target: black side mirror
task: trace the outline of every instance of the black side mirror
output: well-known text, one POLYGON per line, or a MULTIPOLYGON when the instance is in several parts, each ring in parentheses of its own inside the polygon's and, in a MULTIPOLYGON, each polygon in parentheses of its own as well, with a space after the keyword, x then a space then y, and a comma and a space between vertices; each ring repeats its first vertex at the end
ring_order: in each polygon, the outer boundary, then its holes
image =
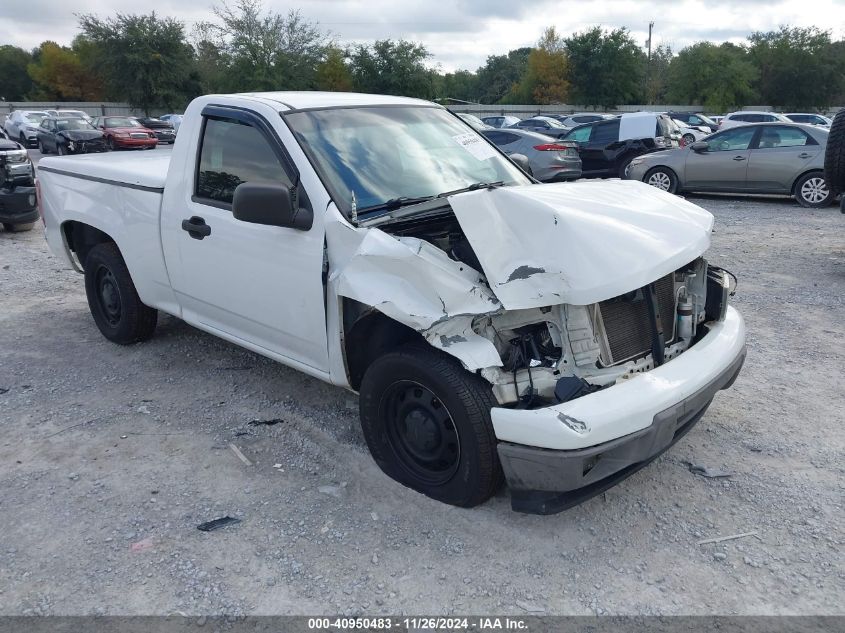
POLYGON ((528 157, 523 154, 513 153, 508 156, 512 162, 513 162, 523 170, 526 174, 533 176, 528 157))
POLYGON ((294 205, 294 197, 289 189, 282 185, 258 183, 242 183, 236 187, 233 198, 232 209, 235 219, 251 223, 292 228, 305 231, 309 230, 313 223, 313 210, 294 205))
POLYGON ((708 151, 709 147, 708 143, 704 141, 698 141, 691 144, 690 147, 692 150, 699 153, 708 151))

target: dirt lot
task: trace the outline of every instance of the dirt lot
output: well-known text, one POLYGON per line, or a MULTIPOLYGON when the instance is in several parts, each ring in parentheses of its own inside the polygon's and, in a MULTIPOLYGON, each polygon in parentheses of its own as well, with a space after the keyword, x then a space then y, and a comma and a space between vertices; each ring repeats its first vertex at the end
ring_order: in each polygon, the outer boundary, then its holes
POLYGON ((777 614, 844 613, 843 512, 845 223, 837 208, 809 211, 789 201, 695 198, 718 217, 710 259, 734 271, 741 281, 735 303, 747 318, 750 355, 734 389, 720 394, 701 423, 661 459, 605 494, 567 512, 546 518, 511 513, 506 489, 482 507, 464 511, 441 505, 389 481, 370 460, 358 427, 356 398, 164 316, 151 342, 122 348, 103 340, 89 316, 81 275, 62 269, 48 252, 40 228, 25 234, 0 233, 0 514, 0 614, 355 613, 777 614), (228 514, 243 522, 215 532, 198 532, 197 524, 228 514), (689 472, 688 461, 735 473, 728 479, 707 479, 689 472), (757 535, 703 546, 699 540, 751 531, 757 535), (247 467, 228 446, 233 442, 253 464, 247 467))

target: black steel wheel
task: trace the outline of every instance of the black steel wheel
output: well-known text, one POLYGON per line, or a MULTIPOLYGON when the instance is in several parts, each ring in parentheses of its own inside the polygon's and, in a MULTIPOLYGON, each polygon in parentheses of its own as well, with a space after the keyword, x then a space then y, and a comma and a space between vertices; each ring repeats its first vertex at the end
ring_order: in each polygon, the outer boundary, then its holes
POLYGON ((125 263, 116 245, 112 242, 97 244, 87 254, 84 265, 86 294, 92 315, 102 334, 108 339, 119 344, 129 344, 149 339, 153 334, 157 320, 157 311, 143 304, 138 294, 125 263))
POLYGON ((422 344, 410 344, 379 357, 367 369, 360 388, 360 408, 362 429, 370 451, 380 468, 389 476, 404 485, 445 503, 465 507, 475 506, 487 500, 503 482, 489 410, 496 405, 490 384, 466 370, 452 357, 422 344))

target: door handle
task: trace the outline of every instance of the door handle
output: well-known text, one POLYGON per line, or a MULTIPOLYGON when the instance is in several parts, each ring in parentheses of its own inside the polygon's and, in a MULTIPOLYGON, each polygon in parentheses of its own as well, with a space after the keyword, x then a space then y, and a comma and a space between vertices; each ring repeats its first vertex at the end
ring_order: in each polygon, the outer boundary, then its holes
POLYGON ((183 220, 181 226, 183 230, 187 231, 192 238, 200 240, 211 234, 211 227, 205 223, 204 218, 197 216, 192 216, 191 218, 183 220))
POLYGON ((732 159, 735 161, 742 161, 746 160, 746 158, 742 156, 736 156, 732 159))
POLYGON ((811 157, 811 154, 804 152, 800 154, 799 153, 798 157, 804 159, 811 157))

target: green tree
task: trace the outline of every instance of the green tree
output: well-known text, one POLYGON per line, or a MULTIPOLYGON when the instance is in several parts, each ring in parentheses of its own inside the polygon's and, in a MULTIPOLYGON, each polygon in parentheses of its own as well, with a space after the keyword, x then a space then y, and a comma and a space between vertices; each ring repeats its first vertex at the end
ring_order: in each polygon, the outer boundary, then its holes
POLYGON ((457 70, 457 71, 438 76, 436 89, 435 91, 439 98, 448 98, 457 99, 463 101, 474 102, 478 101, 478 79, 475 73, 467 70, 457 70))
POLYGON ((512 91, 508 100, 517 101, 521 103, 544 104, 563 103, 567 101, 569 90, 569 83, 568 79, 569 67, 564 41, 557 33, 554 27, 550 27, 545 30, 536 47, 529 53, 526 71, 519 83, 512 91))
POLYGON ((708 42, 700 42, 683 49, 672 61, 669 68, 669 87, 666 98, 673 103, 702 105, 711 110, 724 112, 747 104, 756 98, 753 85, 757 77, 757 71, 748 58, 748 54, 745 48, 729 43, 718 45, 708 42))
POLYGON ((776 31, 754 33, 749 38, 748 59, 757 67, 759 75, 756 85, 761 100, 767 104, 794 109, 821 108, 831 105, 842 89, 845 76, 841 63, 837 64, 836 53, 828 31, 823 31, 815 27, 782 27, 776 31))
MULTIPOLYGON (((67 100, 94 101, 102 98, 102 81, 83 62, 78 53, 72 48, 60 46, 54 42, 46 41, 41 44, 37 58, 28 67, 28 72, 38 87, 35 96, 42 99, 55 100, 67 100)), ((87 42, 79 41, 76 46, 90 53, 86 46, 87 42)))
POLYGON ((528 47, 510 50, 506 55, 496 55, 488 56, 484 66, 480 67, 477 71, 478 93, 478 99, 481 103, 492 104, 499 103, 509 95, 520 82, 527 71, 528 63, 528 58, 532 49, 528 47))
POLYGON ((346 62, 346 53, 342 49, 332 46, 326 49, 325 57, 316 68, 316 80, 317 88, 321 90, 334 91, 351 91, 353 87, 353 80, 352 75, 346 62))
POLYGON ((114 99, 125 100, 149 114, 151 109, 159 107, 170 109, 182 104, 186 100, 185 87, 192 77, 193 49, 186 43, 183 24, 171 18, 159 18, 154 12, 148 15, 133 15, 117 14, 111 18, 104 19, 88 14, 79 17, 80 28, 85 38, 95 45, 97 67, 102 69, 106 92, 114 99))
POLYGON ((647 104, 662 104, 666 103, 666 97, 669 86, 668 76, 669 68, 673 58, 673 53, 670 47, 665 45, 659 45, 652 52, 650 61, 647 61, 645 91, 645 96, 647 104))
POLYGON ((195 41, 204 43, 203 52, 225 65, 225 81, 229 91, 258 90, 306 90, 315 88, 317 84, 316 74, 318 66, 325 57, 328 35, 320 30, 318 24, 304 19, 298 11, 290 11, 285 15, 270 11, 265 13, 260 0, 236 0, 231 4, 225 2, 212 8, 217 21, 199 23, 194 31, 195 41))
POLYGON ((642 81, 646 60, 646 56, 633 39, 627 29, 623 28, 605 32, 599 27, 595 27, 582 33, 575 34, 565 40, 570 67, 571 97, 576 103, 591 106, 599 106, 609 109, 618 105, 632 103, 642 98, 642 81))
POLYGON ((2 45, 0 49, 0 69, 2 69, 2 84, 0 84, 0 100, 13 101, 23 101, 34 92, 35 86, 33 81, 28 72, 28 67, 33 61, 32 55, 23 49, 9 45, 2 45))
POLYGON ((351 53, 350 66, 356 88, 360 91, 381 94, 399 95, 423 98, 433 98, 435 87, 435 73, 427 68, 424 63, 431 55, 422 44, 404 40, 395 41, 387 39, 374 42, 373 46, 363 45, 356 46, 351 53))

